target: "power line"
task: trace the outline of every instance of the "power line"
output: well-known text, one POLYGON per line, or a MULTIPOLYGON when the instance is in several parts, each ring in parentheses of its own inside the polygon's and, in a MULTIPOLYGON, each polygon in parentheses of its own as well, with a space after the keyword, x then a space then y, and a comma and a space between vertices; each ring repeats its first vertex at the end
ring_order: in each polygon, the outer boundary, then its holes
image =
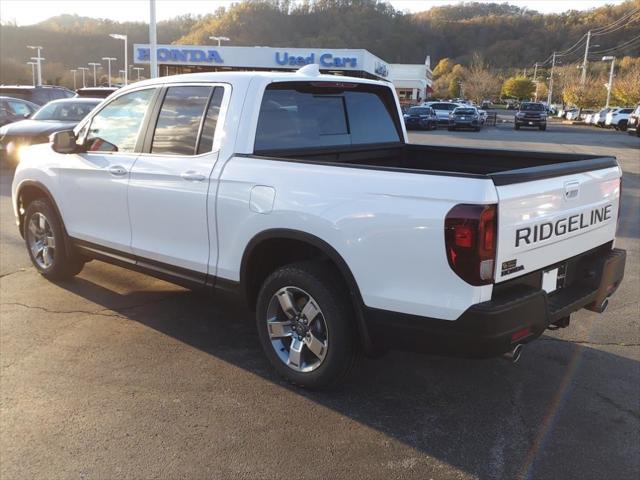
POLYGON ((605 54, 620 50, 631 46, 640 40, 640 35, 638 35, 630 40, 623 43, 614 47, 609 48, 597 51, 590 52, 590 54, 598 55, 601 54, 605 54))
POLYGON ((625 21, 637 13, 640 12, 640 8, 634 8, 634 9, 608 25, 591 29, 593 35, 603 35, 611 32, 609 30, 617 28, 620 25, 626 25, 625 21))
POLYGON ((630 17, 626 22, 619 25, 613 29, 611 29, 607 31, 599 33, 592 33, 592 35, 597 36, 607 35, 628 27, 631 23, 639 19, 640 19, 640 15, 639 15, 635 17, 636 18, 630 17))

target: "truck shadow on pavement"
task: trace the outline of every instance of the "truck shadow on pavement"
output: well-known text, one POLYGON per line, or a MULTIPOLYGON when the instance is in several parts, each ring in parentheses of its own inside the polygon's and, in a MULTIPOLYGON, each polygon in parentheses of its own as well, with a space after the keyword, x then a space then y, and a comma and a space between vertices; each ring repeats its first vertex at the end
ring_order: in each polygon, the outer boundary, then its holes
MULTIPOLYGON (((268 382, 284 396, 309 400, 415 449, 416 455, 409 467, 419 469, 407 473, 441 477, 434 468, 434 461, 446 463, 476 478, 634 478, 640 465, 637 443, 640 420, 638 409, 638 362, 611 352, 625 353, 622 347, 601 345, 597 349, 547 336, 526 347, 521 362, 515 366, 501 359, 485 360, 452 359, 405 353, 391 353, 380 359, 365 359, 356 368, 348 383, 336 390, 327 392, 310 392, 290 386, 275 374, 260 350, 252 313, 232 299, 221 297, 214 299, 202 294, 181 290, 158 292, 133 290, 123 296, 122 278, 116 272, 93 269, 90 263, 82 276, 59 286, 70 292, 239 368, 249 373, 247 381, 256 389, 255 382, 268 382)), ((318 434, 336 439, 336 449, 347 436, 348 431, 316 432, 310 429, 281 445, 283 452, 298 448, 300 442, 313 444, 318 434)), ((276 412, 265 406, 264 417, 282 416, 283 424, 292 421, 288 409, 276 412)), ((221 375, 212 367, 211 376, 221 375)), ((266 431, 264 442, 272 440, 266 431)))

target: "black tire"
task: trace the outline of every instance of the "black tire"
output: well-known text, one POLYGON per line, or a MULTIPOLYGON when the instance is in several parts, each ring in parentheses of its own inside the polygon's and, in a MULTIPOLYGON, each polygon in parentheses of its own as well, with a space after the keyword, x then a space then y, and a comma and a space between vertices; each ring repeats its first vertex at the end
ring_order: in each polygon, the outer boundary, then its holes
POLYGON ((539 128, 540 131, 545 131, 546 129, 546 125, 540 125, 539 128))
POLYGON ((448 131, 453 131, 454 129, 454 127, 448 127, 448 131))
MULTIPOLYGON (((284 266, 273 272, 264 282, 257 297, 256 320, 260 342, 267 357, 277 372, 289 382, 299 386, 311 389, 329 388, 343 382, 353 367, 358 356, 353 318, 354 314, 344 282, 330 266, 318 261, 297 263, 284 266), (314 370, 306 372, 298 371, 288 365, 279 355, 288 355, 281 347, 278 354, 268 331, 269 308, 277 292, 287 288, 294 288, 307 293, 315 302, 322 314, 315 316, 323 320, 326 327, 326 336, 327 346, 324 358, 314 370)), ((296 306, 301 311, 301 306, 296 306)))
POLYGON ((520 126, 519 125, 515 125, 514 128, 515 130, 519 130, 520 128, 520 126))
POLYGON ((50 280, 63 280, 68 279, 80 273, 84 265, 84 259, 74 252, 68 252, 69 243, 62 223, 55 210, 47 199, 41 198, 30 203, 26 210, 24 222, 24 239, 31 262, 39 273, 50 280), (33 219, 34 225, 38 224, 41 217, 45 217, 46 225, 42 235, 46 238, 53 238, 53 243, 49 240, 45 242, 49 246, 43 247, 42 253, 36 250, 36 233, 30 228, 33 219), (54 251, 47 255, 48 263, 45 259, 45 249, 54 251))
POLYGON ((623 132, 627 130, 628 121, 626 120, 622 120, 618 123, 617 127, 620 131, 624 131, 623 132))

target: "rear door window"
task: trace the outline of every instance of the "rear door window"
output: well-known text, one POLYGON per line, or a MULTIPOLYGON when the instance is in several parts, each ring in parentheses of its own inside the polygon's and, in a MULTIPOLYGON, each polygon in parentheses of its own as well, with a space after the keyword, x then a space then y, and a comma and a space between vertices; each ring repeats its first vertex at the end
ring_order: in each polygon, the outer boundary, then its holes
POLYGON ((151 148, 151 153, 162 154, 195 155, 197 141, 204 113, 207 108, 212 90, 212 86, 175 86, 168 89, 164 99, 156 125, 151 148))
POLYGON ((388 88, 372 85, 331 82, 289 82, 273 84, 265 90, 260 110, 254 148, 256 152, 260 151, 400 142, 400 138, 394 99, 388 88))

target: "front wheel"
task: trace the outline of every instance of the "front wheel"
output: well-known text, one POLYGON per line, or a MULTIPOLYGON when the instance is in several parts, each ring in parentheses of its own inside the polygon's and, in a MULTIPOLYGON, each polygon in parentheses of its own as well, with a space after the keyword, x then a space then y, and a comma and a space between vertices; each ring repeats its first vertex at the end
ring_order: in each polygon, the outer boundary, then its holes
POLYGON ((356 358, 353 329, 353 313, 344 282, 330 267, 321 262, 301 262, 279 268, 266 279, 258 295, 256 318, 259 338, 266 355, 278 373, 291 383, 313 389, 325 388, 341 382, 351 370, 356 358))
POLYGON ((82 269, 84 265, 83 259, 68 250, 64 229, 62 223, 51 204, 45 199, 37 199, 30 203, 26 211, 24 222, 24 236, 28 252, 32 263, 39 273, 51 280, 62 280, 70 278, 78 274, 82 269))
POLYGON ((621 120, 618 124, 617 129, 618 129, 623 132, 627 130, 627 126, 628 122, 625 120, 621 120))

